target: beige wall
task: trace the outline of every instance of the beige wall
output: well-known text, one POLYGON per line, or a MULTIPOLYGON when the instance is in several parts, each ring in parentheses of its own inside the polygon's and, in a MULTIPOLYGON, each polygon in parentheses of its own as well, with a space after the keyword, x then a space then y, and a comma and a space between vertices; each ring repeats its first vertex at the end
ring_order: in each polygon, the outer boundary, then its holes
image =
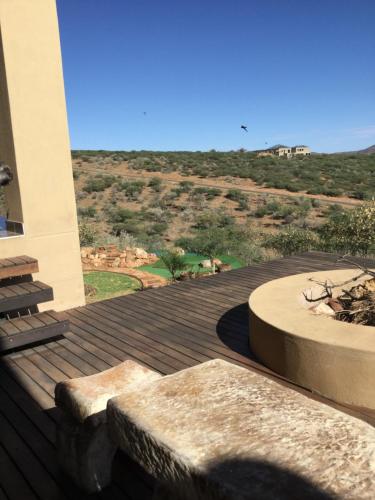
POLYGON ((0 257, 6 257, 26 254, 39 259, 40 274, 36 277, 53 286, 55 294, 55 302, 47 304, 40 309, 53 308, 59 310, 83 304, 84 298, 71 161, 62 70, 59 35, 55 0, 0 0, 0 22, 2 49, 0 57, 0 158, 11 166, 17 178, 6 191, 7 204, 10 209, 9 219, 24 221, 25 235, 9 239, 0 239, 0 257))

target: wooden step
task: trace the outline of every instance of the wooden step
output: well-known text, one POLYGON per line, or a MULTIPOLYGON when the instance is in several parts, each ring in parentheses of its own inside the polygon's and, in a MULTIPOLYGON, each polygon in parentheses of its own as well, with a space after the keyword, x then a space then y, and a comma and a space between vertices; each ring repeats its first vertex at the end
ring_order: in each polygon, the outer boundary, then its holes
POLYGON ((2 287, 0 287, 0 313, 8 312, 16 310, 21 310, 48 301, 53 300, 53 289, 49 286, 39 281, 28 282, 2 287))
POLYGON ((4 259, 0 259, 0 280, 3 279, 18 276, 26 275, 38 272, 39 271, 38 262, 37 260, 25 255, 4 259))
POLYGON ((60 336, 69 331, 69 321, 60 317, 60 314, 53 311, 47 311, 40 313, 21 317, 16 319, 0 320, 0 352, 60 336))

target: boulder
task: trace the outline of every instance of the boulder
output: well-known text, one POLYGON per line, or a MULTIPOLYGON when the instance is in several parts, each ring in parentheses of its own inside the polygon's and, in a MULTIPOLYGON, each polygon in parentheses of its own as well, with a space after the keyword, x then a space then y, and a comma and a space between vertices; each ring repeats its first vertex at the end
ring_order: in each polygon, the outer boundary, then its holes
POLYGON ((144 249, 140 248, 135 248, 134 251, 136 257, 139 258, 147 258, 148 256, 147 252, 144 249))
POLYGON ((119 257, 117 257, 113 260, 112 265, 112 267, 119 267, 121 260, 119 257))
POLYGON ((218 265, 218 270, 219 272, 223 272, 228 271, 232 269, 232 266, 229 264, 221 263, 223 264, 218 265))
POLYGON ((212 267, 211 261, 208 259, 204 260, 199 263, 199 266, 203 268, 207 268, 207 269, 212 267))

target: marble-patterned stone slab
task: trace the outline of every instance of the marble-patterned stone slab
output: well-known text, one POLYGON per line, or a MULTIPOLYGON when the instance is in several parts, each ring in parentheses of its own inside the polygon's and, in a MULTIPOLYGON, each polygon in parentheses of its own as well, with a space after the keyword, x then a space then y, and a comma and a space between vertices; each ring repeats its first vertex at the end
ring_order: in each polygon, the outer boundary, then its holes
POLYGON ((158 479, 164 482, 172 491, 171 498, 190 499, 220 499, 295 500, 335 498, 357 500, 375 499, 375 429, 368 424, 305 396, 251 371, 220 360, 214 360, 143 385, 142 390, 129 390, 108 402, 107 412, 109 429, 112 436, 121 447, 158 479))
POLYGON ((79 422, 84 422, 88 417, 93 416, 93 419, 99 421, 106 421, 105 411, 108 399, 120 394, 124 388, 134 387, 143 382, 158 379, 161 375, 131 360, 127 360, 116 366, 97 374, 64 381, 57 384, 55 388, 55 399, 56 405, 63 409, 67 414, 72 416, 79 422))

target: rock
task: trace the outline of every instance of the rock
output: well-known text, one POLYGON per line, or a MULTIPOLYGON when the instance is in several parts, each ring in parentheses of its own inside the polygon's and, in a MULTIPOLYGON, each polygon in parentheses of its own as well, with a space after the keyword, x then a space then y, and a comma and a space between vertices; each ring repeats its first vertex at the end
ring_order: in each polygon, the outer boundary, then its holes
POLYGON ((123 450, 159 481, 172 489, 170 499, 224 499, 228 500, 249 499, 350 499, 373 500, 375 488, 374 465, 375 429, 367 423, 295 391, 257 373, 221 360, 213 360, 142 385, 142 396, 136 388, 108 401, 107 416, 111 435, 123 450))
POLYGON ((81 488, 90 493, 96 493, 110 483, 112 461, 118 445, 112 441, 109 436, 105 409, 108 399, 121 393, 128 388, 136 389, 137 385, 160 378, 159 374, 132 361, 128 360, 115 367, 94 375, 61 382, 56 385, 55 392, 55 401, 57 406, 63 410, 63 416, 59 421, 57 432, 57 453, 60 465, 81 488))
POLYGON ((139 258, 147 258, 148 256, 147 252, 144 249, 140 248, 135 248, 134 251, 136 257, 139 258))
POLYGON ((222 261, 220 259, 216 258, 213 259, 213 264, 216 266, 218 266, 222 264, 222 261))
POLYGON ((113 260, 112 265, 112 267, 119 267, 121 261, 119 257, 117 257, 113 260))
POLYGON ((199 263, 199 266, 203 268, 210 268, 212 267, 211 262, 208 258, 207 260, 204 260, 199 263))
POLYGON ((229 264, 223 263, 218 266, 218 270, 219 272, 223 272, 228 271, 232 269, 232 266, 229 264))
POLYGON ((312 311, 316 314, 322 315, 321 314, 325 315, 334 316, 335 314, 334 310, 328 305, 323 302, 320 303, 320 304, 312 308, 312 311))

